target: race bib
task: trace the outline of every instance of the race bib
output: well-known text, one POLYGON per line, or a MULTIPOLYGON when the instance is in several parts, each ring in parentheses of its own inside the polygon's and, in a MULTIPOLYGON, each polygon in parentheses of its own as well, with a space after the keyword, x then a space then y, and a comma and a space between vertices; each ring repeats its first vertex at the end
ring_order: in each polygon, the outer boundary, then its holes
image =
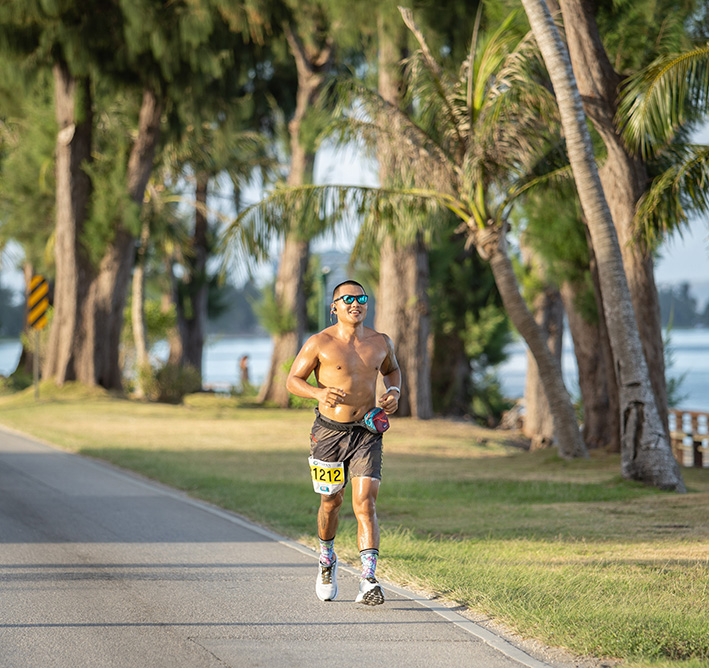
POLYGON ((312 457, 309 457, 309 462, 314 490, 317 493, 325 495, 331 495, 336 493, 344 487, 345 483, 344 462, 323 462, 312 457))

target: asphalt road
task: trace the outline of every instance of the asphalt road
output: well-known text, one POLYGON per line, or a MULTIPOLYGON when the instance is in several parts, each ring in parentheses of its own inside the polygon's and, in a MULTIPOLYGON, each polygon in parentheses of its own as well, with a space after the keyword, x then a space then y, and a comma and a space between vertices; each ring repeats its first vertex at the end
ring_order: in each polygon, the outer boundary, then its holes
POLYGON ((335 602, 320 603, 313 592, 318 558, 311 550, 279 537, 232 514, 98 462, 57 450, 9 432, 0 431, 0 668, 186 668, 338 666, 364 668, 368 666, 519 668, 544 668, 543 663, 449 609, 385 583, 386 604, 373 608, 354 603, 359 578, 355 570, 341 567, 339 577, 340 596, 335 602))

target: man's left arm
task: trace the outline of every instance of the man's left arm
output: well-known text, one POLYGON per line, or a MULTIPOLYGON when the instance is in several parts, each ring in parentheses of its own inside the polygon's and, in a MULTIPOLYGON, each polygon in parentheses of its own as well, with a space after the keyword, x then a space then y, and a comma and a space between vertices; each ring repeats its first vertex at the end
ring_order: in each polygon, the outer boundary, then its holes
POLYGON ((398 408, 398 404, 400 395, 401 373, 395 354, 392 341, 388 336, 384 335, 387 354, 380 368, 386 390, 384 394, 379 398, 379 403, 385 413, 390 414, 394 413, 398 408))

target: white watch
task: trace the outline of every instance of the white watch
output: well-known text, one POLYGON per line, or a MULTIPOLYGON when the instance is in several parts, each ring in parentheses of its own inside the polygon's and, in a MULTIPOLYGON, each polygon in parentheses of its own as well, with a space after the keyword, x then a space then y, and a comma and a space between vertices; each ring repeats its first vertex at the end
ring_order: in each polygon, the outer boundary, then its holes
POLYGON ((387 393, 393 390, 396 390, 399 394, 400 397, 401 395, 401 391, 399 387, 395 386, 391 386, 387 388, 387 393))

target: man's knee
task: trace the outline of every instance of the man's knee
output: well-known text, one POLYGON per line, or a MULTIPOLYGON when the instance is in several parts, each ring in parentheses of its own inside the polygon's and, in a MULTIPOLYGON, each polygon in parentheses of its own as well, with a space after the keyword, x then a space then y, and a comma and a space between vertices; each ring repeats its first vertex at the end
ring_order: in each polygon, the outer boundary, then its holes
POLYGON ((353 509, 356 516, 361 517, 370 518, 376 516, 376 497, 373 495, 366 495, 353 500, 353 509))
POLYGON ((344 490, 342 490, 333 495, 322 495, 320 507, 326 512, 331 512, 335 511, 339 509, 343 502, 344 496, 344 490))

